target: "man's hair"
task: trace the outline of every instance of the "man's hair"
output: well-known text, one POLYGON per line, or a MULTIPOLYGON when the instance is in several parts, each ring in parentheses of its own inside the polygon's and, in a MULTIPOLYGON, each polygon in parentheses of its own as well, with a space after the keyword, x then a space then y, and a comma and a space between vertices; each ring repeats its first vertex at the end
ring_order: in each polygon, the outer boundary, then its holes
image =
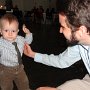
POLYGON ((19 24, 18 20, 16 16, 12 14, 5 14, 5 15, 1 17, 0 22, 1 26, 2 25, 2 21, 5 20, 9 22, 10 25, 13 21, 14 21, 18 22, 16 23, 19 24))
POLYGON ((90 33, 90 0, 68 0, 67 8, 63 11, 65 15, 67 18, 68 22, 71 26, 73 29, 71 30, 75 31, 76 29, 77 28, 81 26, 82 25, 84 25, 90 33))

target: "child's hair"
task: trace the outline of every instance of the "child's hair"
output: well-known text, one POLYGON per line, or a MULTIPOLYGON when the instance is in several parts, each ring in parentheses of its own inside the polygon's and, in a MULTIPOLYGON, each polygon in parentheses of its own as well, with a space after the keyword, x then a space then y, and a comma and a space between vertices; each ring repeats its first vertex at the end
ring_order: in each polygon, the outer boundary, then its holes
POLYGON ((18 20, 16 16, 12 14, 5 14, 5 15, 1 17, 0 22, 0 28, 2 25, 2 21, 5 20, 9 22, 10 25, 13 21, 15 21, 19 24, 18 20))

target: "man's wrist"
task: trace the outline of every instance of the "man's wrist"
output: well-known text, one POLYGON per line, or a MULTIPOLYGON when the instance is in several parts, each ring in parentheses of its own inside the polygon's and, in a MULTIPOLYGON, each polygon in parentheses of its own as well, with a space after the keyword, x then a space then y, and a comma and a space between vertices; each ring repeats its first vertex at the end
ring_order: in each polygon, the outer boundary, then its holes
POLYGON ((32 52, 32 53, 31 57, 34 58, 36 53, 37 52, 32 52))

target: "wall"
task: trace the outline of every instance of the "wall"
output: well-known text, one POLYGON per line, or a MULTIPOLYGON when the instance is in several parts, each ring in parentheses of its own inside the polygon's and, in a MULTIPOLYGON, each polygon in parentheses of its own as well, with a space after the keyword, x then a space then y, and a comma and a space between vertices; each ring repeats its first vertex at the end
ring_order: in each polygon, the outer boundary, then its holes
POLYGON ((4 0, 0 0, 0 9, 2 5, 3 7, 5 5, 4 1, 5 2, 4 0))
MULTIPOLYGON (((44 9, 46 10, 47 7, 51 7, 49 8, 55 7, 56 9, 56 0, 50 0, 50 3, 49 0, 23 0, 23 4, 22 10, 27 11, 27 10, 31 10, 34 6, 39 7, 40 5, 43 6, 44 9)), ((20 2, 18 0, 16 1, 20 2)), ((22 0, 21 0, 21 1, 22 1, 22 0)))
POLYGON ((23 11, 24 9, 24 4, 25 6, 24 1, 27 1, 25 0, 12 0, 13 2, 13 6, 17 5, 19 9, 23 11))
MULTIPOLYGON (((34 6, 39 7, 37 6, 42 5, 45 10, 46 10, 47 7, 51 7, 49 8, 55 7, 56 9, 56 1, 58 0, 12 0, 13 2, 14 7, 16 5, 18 5, 18 8, 23 11, 31 10, 34 6)), ((3 4, 4 4, 5 0, 0 0, 0 3, 3 4)))

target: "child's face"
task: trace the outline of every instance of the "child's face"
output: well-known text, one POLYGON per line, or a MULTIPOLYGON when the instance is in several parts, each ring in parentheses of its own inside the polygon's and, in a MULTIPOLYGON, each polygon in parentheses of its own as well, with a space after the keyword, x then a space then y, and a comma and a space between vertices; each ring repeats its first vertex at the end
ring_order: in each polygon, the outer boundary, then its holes
POLYGON ((3 19, 2 24, 1 33, 4 39, 5 39, 12 42, 15 41, 16 38, 18 33, 18 23, 15 21, 14 21, 10 23, 8 21, 4 20, 3 19))

